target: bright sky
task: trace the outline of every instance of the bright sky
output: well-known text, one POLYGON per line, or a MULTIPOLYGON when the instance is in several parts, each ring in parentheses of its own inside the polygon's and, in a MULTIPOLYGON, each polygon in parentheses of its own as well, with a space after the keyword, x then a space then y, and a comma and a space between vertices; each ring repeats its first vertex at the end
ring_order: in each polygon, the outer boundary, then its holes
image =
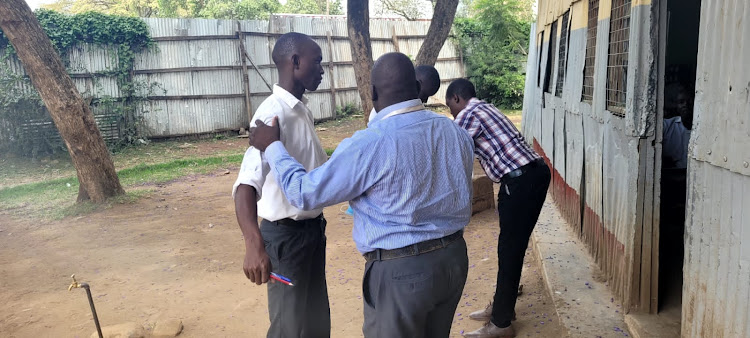
POLYGON ((55 0, 26 0, 27 4, 31 7, 32 10, 39 8, 42 4, 50 3, 54 1, 55 0))

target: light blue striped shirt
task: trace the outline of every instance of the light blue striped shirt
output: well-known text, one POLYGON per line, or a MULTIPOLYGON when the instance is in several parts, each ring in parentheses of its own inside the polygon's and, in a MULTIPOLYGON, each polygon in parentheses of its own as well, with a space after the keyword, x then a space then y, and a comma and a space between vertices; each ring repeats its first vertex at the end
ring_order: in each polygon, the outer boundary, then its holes
POLYGON ((418 100, 411 100, 389 106, 381 110, 365 130, 358 131, 350 138, 343 140, 325 164, 307 173, 302 165, 289 155, 281 142, 275 142, 266 149, 265 154, 273 172, 288 200, 294 207, 305 210, 313 209, 349 201, 354 213, 353 238, 359 251, 364 253, 379 249, 395 249, 428 240, 444 237, 464 228, 471 217, 472 173, 474 144, 468 134, 449 119, 426 110, 384 117, 395 110, 422 103, 418 100))

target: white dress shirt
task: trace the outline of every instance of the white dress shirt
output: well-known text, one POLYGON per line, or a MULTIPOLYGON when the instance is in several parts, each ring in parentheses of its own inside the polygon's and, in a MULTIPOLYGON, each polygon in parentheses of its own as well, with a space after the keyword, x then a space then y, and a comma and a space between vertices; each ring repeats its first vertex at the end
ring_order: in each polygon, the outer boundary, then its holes
MULTIPOLYGON (((682 169, 687 168, 687 161, 689 140, 691 135, 691 130, 689 130, 682 124, 681 117, 677 116, 663 121, 663 139, 662 143, 663 147, 663 155, 672 161, 675 168, 682 169)), ((665 166, 670 165, 669 163, 665 163, 665 166)))
POLYGON ((372 121, 377 114, 376 110, 374 109, 376 108, 373 108, 370 113, 368 120, 368 124, 372 121))
MULTIPOLYGON (((255 126, 255 121, 260 120, 267 124, 271 123, 274 116, 278 116, 280 129, 280 140, 291 156, 299 162, 309 171, 321 166, 327 159, 327 155, 322 147, 315 131, 313 115, 307 106, 307 100, 304 96, 301 101, 280 86, 274 85, 272 95, 263 101, 256 111, 250 126, 255 126)), ((305 211, 293 207, 287 200, 268 164, 264 155, 254 147, 250 147, 246 152, 236 181, 233 187, 233 198, 239 185, 244 184, 255 187, 258 200, 257 211, 259 217, 271 221, 287 218, 298 220, 314 218, 322 213, 322 209, 317 209, 305 211)))

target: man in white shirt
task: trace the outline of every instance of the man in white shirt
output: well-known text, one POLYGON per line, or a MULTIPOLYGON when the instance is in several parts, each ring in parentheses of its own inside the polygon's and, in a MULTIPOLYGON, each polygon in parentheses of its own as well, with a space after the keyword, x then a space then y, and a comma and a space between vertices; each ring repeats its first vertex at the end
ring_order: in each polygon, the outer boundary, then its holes
MULTIPOLYGON (((326 223, 321 209, 303 211, 290 205, 279 186, 265 158, 257 149, 251 147, 246 151, 233 191, 237 219, 245 241, 246 253, 244 259, 243 269, 247 278, 259 285, 267 282, 271 271, 290 279, 294 286, 278 283, 267 283, 270 324, 267 337, 330 337, 330 311, 325 277, 326 223), (262 217, 260 226, 257 218, 262 217)), ((310 37, 299 33, 287 33, 280 37, 273 48, 272 58, 278 69, 279 81, 273 88, 273 94, 258 107, 250 126, 258 120, 270 123, 276 116, 283 126, 281 141, 292 156, 309 171, 325 163, 327 157, 314 130, 313 116, 307 105, 307 100, 303 95, 306 90, 315 91, 322 80, 323 70, 321 49, 310 37)))
POLYGON ((692 100, 689 96, 687 90, 681 85, 677 84, 672 86, 676 92, 675 102, 675 109, 679 115, 674 117, 664 119, 663 124, 663 162, 662 167, 672 169, 686 169, 687 165, 688 145, 691 134, 693 114, 693 107, 692 100))

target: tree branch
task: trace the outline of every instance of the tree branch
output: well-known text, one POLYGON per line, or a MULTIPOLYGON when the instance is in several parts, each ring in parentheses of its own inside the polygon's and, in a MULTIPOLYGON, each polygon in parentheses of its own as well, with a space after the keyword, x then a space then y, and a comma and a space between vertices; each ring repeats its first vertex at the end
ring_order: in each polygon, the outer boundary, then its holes
POLYGON ((437 60, 439 53, 449 34, 454 20, 459 0, 437 0, 437 2, 432 20, 426 37, 418 53, 416 60, 416 65, 428 65, 433 66, 437 60))

